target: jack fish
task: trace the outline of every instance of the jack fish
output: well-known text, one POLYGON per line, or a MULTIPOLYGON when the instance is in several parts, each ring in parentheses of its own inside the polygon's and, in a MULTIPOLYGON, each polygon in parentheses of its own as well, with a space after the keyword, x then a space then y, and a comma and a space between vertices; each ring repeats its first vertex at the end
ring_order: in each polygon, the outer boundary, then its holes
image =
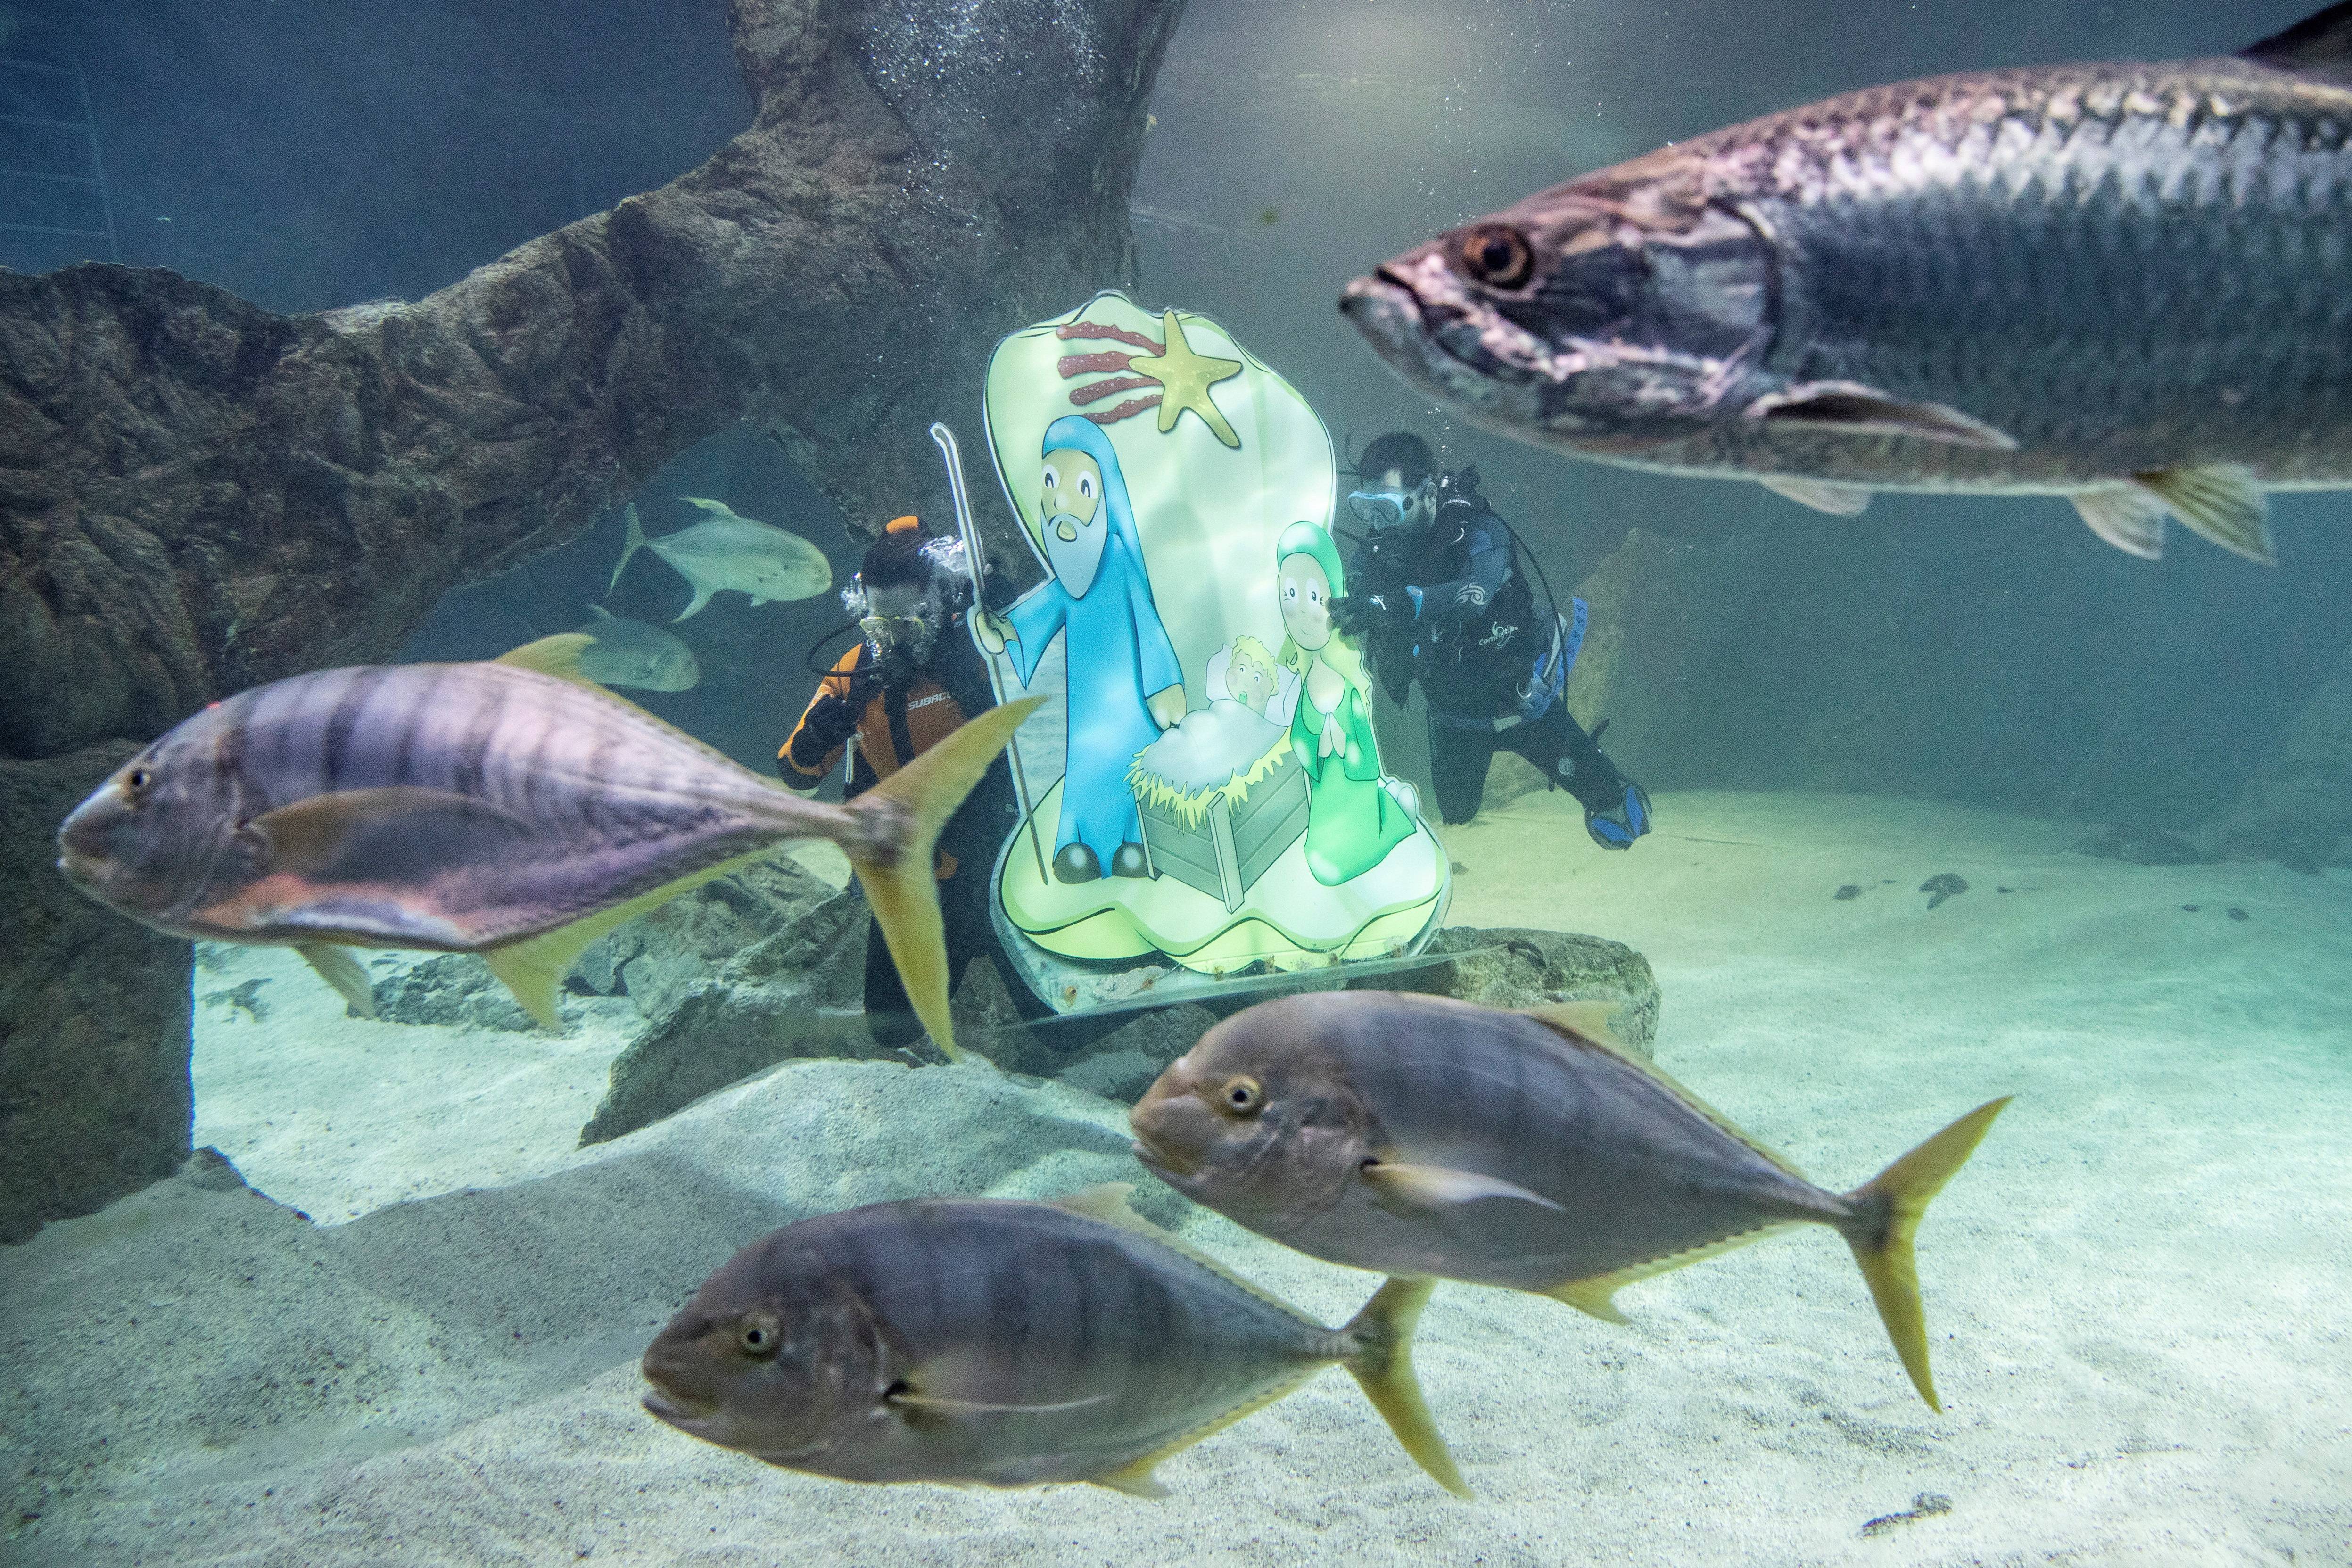
POLYGON ((2242 556, 2272 562, 2265 490, 2352 488, 2352 2, 2231 57, 2165 64, 2084 64, 1948 76, 1854 92, 1706 135, 1559 185, 1407 252, 1348 287, 1340 307, 1396 373, 1493 429, 1577 456, 1671 474, 1752 479, 1808 507, 1851 516, 1878 489, 2065 496, 2101 539, 2143 558, 2160 554, 2168 515, 2242 556))
POLYGON ((1603 1004, 1513 1014, 1439 997, 1360 992, 1285 998, 1254 1006, 1216 1026, 1160 1077, 1130 1113, 1138 1159, 1181 1193, 1275 1240, 1328 1261, 1406 1277, 1437 1277, 1550 1295, 1597 1317, 1622 1322, 1612 1297, 1623 1285, 1720 1253, 1795 1223, 1827 1224, 1848 1241, 1914 1386, 1940 1411, 1930 1373, 1912 1240, 1927 1204, 1973 1150, 2007 1099, 1993 1100, 1953 1123, 1860 1188, 1843 1194, 1816 1186, 1688 1091, 1601 1038, 1603 1004))
POLYGON ((688 690, 699 682, 698 662, 691 648, 677 637, 654 626, 614 616, 600 607, 589 605, 590 623, 581 631, 594 640, 581 655, 582 674, 599 684, 663 691, 688 690))
POLYGON ((701 498, 680 497, 707 514, 703 520, 676 532, 650 539, 645 534, 634 503, 625 507, 625 546, 607 588, 616 584, 624 569, 639 548, 650 549, 674 567, 694 590, 691 601, 672 624, 698 613, 717 591, 745 591, 754 607, 770 602, 804 600, 827 591, 832 582, 830 563, 817 548, 796 534, 734 513, 724 502, 701 498))
POLYGON ((569 633, 530 644, 495 662, 345 668, 280 680, 212 704, 142 750, 73 811, 58 830, 59 870, 92 898, 159 930, 194 939, 293 946, 361 1013, 373 1013, 371 984, 349 946, 479 952, 535 1019, 556 1027, 555 990, 578 953, 600 934, 797 837, 834 839, 857 868, 919 1017, 951 1056, 947 968, 932 860, 938 830, 999 752, 1034 700, 992 709, 856 802, 838 806, 803 800, 577 675, 587 637, 569 633))
POLYGON ((1057 1203, 943 1198, 879 1204, 790 1225, 748 1246, 710 1277, 644 1353, 647 1411, 682 1431, 785 1468, 845 1480, 1022 1486, 1085 1481, 1147 1497, 1166 1495, 1151 1473, 1160 1462, 1288 1394, 1335 1362, 1350 1371, 1415 1461, 1451 1492, 1469 1494, 1429 1415, 1410 1361, 1410 1339, 1431 1284, 1392 1279, 1343 1328, 1329 1330, 1131 1214, 1118 1184, 1076 1194, 1057 1203))

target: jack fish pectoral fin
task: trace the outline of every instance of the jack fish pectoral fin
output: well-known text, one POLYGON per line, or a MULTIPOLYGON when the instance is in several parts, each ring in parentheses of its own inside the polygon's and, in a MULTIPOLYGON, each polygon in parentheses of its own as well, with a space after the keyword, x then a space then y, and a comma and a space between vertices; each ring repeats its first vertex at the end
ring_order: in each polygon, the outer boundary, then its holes
POLYGON ((253 817, 240 831, 258 852, 261 871, 328 881, 350 879, 395 882, 429 874, 471 860, 493 843, 502 847, 529 830, 519 818, 488 802, 448 792, 403 785, 324 793, 253 817))
POLYGON ((1560 1212, 1566 1212, 1559 1204, 1513 1183, 1482 1173, 1443 1167, 1370 1160, 1360 1166, 1359 1174, 1371 1189, 1378 1203, 1394 1212, 1426 1213, 1487 1199, 1507 1199, 1534 1204, 1560 1212))
POLYGON ((2210 542, 2258 563, 2273 566, 2277 561, 2269 529, 2267 500, 2248 468, 2229 464, 2166 468, 2135 475, 2135 481, 2157 498, 2188 528, 2210 542))
POLYGON ((2012 436, 1948 405, 1905 400, 1862 384, 1841 381, 1802 383, 1758 398, 1744 410, 1746 417, 1827 433, 1864 436, 1896 436, 1990 450, 2013 451, 2019 444, 2012 436))
POLYGON ((373 1018, 379 1016, 371 981, 363 965, 345 947, 323 942, 295 943, 295 950, 311 968, 341 996, 352 1011, 363 1017, 373 1018))
POLYGON ((2104 542, 2130 554, 2147 560, 2158 560, 2162 554, 2168 509, 2160 499, 2146 489, 2137 487, 2079 492, 2069 498, 2084 522, 2104 542))
POLYGON ((1873 491, 1866 488, 1826 483, 1806 479, 1783 476, 1763 476, 1758 481, 1763 488, 1799 504, 1827 514, 1844 517, 1857 516, 1866 510, 1873 497, 1873 491))
POLYGON ((1942 1411, 1932 1380, 1913 1241, 1926 1206, 1974 1151, 2011 1097, 2003 1096, 1964 1115, 1891 1164, 1876 1178, 1846 1196, 1853 1210, 1853 1219, 1841 1228, 1862 1270, 1895 1349, 1919 1394, 1933 1410, 1942 1411))
POLYGON ((845 843, 914 1011, 930 1037, 951 1059, 958 1057, 949 1009, 949 973, 934 860, 938 835, 950 816, 988 771, 1019 726, 1044 700, 1034 698, 989 709, 845 807, 855 817, 897 821, 886 853, 863 855, 845 843))

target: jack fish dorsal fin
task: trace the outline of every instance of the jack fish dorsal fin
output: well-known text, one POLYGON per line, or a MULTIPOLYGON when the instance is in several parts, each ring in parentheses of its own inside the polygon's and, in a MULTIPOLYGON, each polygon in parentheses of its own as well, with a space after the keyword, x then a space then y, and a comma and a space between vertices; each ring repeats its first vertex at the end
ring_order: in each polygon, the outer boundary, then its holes
POLYGON ((1611 1021, 1625 1004, 1606 999, 1586 1000, 1581 999, 1529 1006, 1519 1011, 1557 1029, 1565 1029, 1623 1053, 1631 1049, 1611 1026, 1611 1021))
POLYGON ((2344 0, 2242 51, 2242 57, 2272 67, 2352 85, 2352 0, 2344 0))
POLYGON ((1570 1047, 1605 1056, 1661 1087, 1692 1112, 1789 1175, 1810 1184, 1810 1180, 1794 1163, 1758 1141, 1718 1110, 1654 1064, 1634 1056, 1611 1039, 1598 1037, 1581 1028, 1571 1017, 1559 1015, 1580 1005, 1570 1004, 1525 1010, 1526 1015, 1551 1027, 1570 1047))
POLYGON ((1106 1183, 1076 1191, 1051 1202, 1053 1206, 1123 1228, 1145 1237, 1296 1320, 1319 1329, 1324 1326, 1286 1300, 1134 1212, 1126 1200, 1135 1188, 1129 1183, 1106 1183))
POLYGON ((600 690, 605 689, 583 673, 581 658, 596 639, 588 634, 574 632, 545 637, 509 651, 491 662, 525 668, 600 690))

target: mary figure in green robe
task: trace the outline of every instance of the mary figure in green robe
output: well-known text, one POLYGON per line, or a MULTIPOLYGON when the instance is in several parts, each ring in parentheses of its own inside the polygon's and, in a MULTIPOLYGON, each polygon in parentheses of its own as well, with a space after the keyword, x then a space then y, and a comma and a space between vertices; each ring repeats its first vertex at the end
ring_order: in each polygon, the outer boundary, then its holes
POLYGON ((1396 844, 1412 836, 1417 824, 1385 784, 1371 717, 1370 687, 1359 652, 1336 633, 1328 604, 1345 593, 1344 574, 1336 548, 1324 527, 1303 520, 1286 529, 1277 544, 1277 590, 1287 637, 1278 659, 1301 678, 1290 730, 1293 749, 1307 771, 1310 793, 1304 857, 1313 876, 1326 887, 1344 883, 1378 865, 1396 844))

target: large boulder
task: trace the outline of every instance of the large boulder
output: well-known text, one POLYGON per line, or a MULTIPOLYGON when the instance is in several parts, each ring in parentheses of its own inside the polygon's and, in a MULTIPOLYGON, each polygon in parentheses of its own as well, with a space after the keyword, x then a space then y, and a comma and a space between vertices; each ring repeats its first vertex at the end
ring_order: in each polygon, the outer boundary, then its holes
POLYGON ((188 1156, 193 1110, 189 1067, 191 1002, 189 945, 91 905, 53 869, 56 825, 87 792, 136 750, 131 743, 111 742, 39 762, 0 759, 0 884, 10 904, 9 937, 0 944, 0 1242, 20 1242, 49 1219, 88 1213, 119 1194, 173 1173, 188 1156))
MULTIPOLYGON (((36 277, 0 271, 0 757, 81 760, 9 789, 12 802, 69 800, 103 776, 94 744, 151 738, 209 700, 279 676, 389 657, 450 586, 484 577, 572 536, 681 449, 740 419, 761 422, 850 517, 947 511, 943 479, 922 431, 935 418, 979 426, 979 371, 997 336, 1133 276, 1128 207, 1150 89, 1182 0, 731 0, 729 26, 756 112, 751 127, 677 181, 528 243, 429 297, 287 318, 168 271, 89 264, 36 277)), ((45 952, 124 956, 121 987, 92 979, 86 1011, 35 975, 0 989, 0 1100, 12 1120, 8 1213, 78 1213, 174 1163, 141 1134, 96 1157, 76 1153, 86 1124, 144 1130, 186 1122, 186 949, 137 948, 117 917, 58 898, 39 849, 54 826, 26 805, 0 900, 39 909, 45 952), (148 1057, 173 1005, 182 1018, 167 1070, 100 1066, 148 1057), (83 1061, 69 1098, 43 1060, 83 1061)))

